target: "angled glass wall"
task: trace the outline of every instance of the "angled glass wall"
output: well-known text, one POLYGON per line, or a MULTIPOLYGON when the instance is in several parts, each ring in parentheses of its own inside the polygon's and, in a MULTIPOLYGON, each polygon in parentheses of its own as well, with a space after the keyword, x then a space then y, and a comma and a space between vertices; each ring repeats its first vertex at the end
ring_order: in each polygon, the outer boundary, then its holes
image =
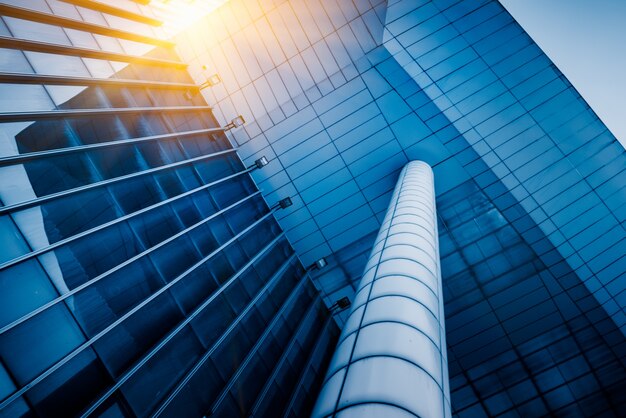
POLYGON ((624 299, 624 150, 560 72, 496 0, 286 0, 229 2, 180 37, 176 53, 158 37, 146 1, 4 0, 0 9, 0 252, 0 416, 144 415, 307 416, 315 399, 338 331, 307 278, 312 275, 326 306, 345 296, 352 299, 401 169, 411 159, 427 160, 435 174, 452 411, 454 416, 618 416, 625 406, 626 354, 624 299), (240 112, 249 123, 228 133, 238 146, 234 150, 222 130, 240 112), (327 269, 307 273, 304 268, 323 255, 328 259, 327 269), (293 197, 293 206, 279 210, 268 208, 285 196, 293 197), (262 154, 270 163, 261 170, 247 171, 262 154))
MULTIPOLYGON (((169 42, 107 26, 99 5, 81 1, 86 10, 55 0, 3 3, 0 7, 0 351, 0 416, 250 416, 304 416, 310 411, 339 330, 275 219, 276 208, 269 208, 249 174, 256 166, 244 166, 224 132, 236 125, 219 126, 169 42), (160 46, 145 55, 130 41, 160 46)), ((104 8, 145 25, 157 24, 136 14, 104 8)))
POLYGON ((353 0, 277 0, 270 2, 229 2, 179 38, 180 52, 194 77, 201 81, 203 69, 222 76, 223 84, 203 93, 219 121, 225 121, 234 107, 250 122, 233 135, 242 157, 249 165, 260 152, 271 158, 267 169, 252 173, 268 200, 284 192, 294 196, 294 205, 277 216, 298 254, 309 263, 323 255, 330 261, 326 269, 312 274, 328 305, 343 296, 353 299, 400 170, 409 160, 424 160, 432 166, 435 174, 453 416, 619 415, 626 401, 621 388, 626 380, 624 252, 624 149, 550 60, 496 0, 353 0))

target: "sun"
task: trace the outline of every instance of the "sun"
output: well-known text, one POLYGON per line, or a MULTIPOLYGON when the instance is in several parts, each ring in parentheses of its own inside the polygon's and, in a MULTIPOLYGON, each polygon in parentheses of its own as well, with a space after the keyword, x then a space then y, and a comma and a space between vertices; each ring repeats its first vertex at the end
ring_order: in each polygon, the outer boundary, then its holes
POLYGON ((162 27, 165 37, 169 38, 186 29, 194 23, 222 5, 229 0, 151 0, 150 5, 156 17, 164 22, 162 27))

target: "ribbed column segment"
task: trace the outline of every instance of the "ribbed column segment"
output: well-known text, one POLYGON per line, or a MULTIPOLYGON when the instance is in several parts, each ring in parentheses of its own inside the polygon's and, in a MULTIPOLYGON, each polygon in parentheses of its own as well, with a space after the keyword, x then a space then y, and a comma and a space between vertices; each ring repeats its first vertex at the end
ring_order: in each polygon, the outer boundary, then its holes
POLYGON ((312 417, 420 417, 424 418, 451 417, 450 408, 442 287, 439 256, 433 172, 425 162, 415 161, 407 164, 401 173, 354 299, 351 312, 343 330, 312 417))

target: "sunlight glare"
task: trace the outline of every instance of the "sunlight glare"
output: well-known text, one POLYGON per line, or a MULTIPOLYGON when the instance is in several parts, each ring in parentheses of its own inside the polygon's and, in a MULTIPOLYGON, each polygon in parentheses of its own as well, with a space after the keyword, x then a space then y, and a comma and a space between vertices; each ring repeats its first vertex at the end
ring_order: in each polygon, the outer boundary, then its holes
POLYGON ((162 27, 167 39, 186 29, 199 20, 229 0, 153 0, 150 4, 154 12, 156 17, 164 22, 162 27))

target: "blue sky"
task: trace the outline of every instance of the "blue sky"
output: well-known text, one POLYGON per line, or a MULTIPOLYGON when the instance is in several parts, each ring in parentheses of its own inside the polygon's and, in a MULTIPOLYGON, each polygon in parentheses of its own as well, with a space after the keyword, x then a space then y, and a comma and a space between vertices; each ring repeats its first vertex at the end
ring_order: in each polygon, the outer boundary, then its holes
POLYGON ((622 144, 626 148, 626 0, 499 0, 509 11, 568 78, 622 144))

